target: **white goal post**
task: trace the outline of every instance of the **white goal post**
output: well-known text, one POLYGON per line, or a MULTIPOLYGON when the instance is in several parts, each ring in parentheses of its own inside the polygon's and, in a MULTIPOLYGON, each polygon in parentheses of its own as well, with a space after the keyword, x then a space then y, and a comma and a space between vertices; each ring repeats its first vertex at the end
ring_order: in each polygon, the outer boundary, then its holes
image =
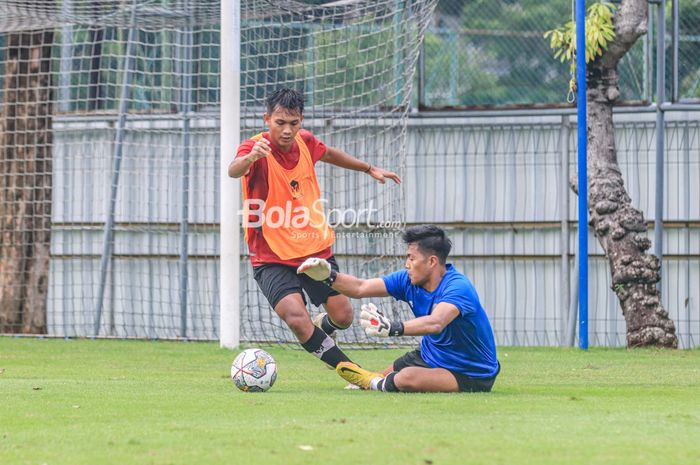
POLYGON ((239 265, 241 260, 238 209, 240 201, 240 181, 228 178, 228 166, 240 140, 240 0, 221 1, 221 127, 231 129, 220 131, 221 146, 220 150, 221 176, 220 201, 221 209, 220 234, 220 346, 226 348, 237 348, 240 342, 240 304, 239 265))

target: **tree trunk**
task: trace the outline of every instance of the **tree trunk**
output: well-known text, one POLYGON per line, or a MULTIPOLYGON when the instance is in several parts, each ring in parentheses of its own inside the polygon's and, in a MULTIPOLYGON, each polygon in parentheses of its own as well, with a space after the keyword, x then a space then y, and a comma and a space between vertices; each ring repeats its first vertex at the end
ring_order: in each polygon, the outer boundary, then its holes
POLYGON ((660 279, 660 262, 656 256, 647 252, 652 243, 646 236, 647 227, 642 212, 632 207, 630 198, 626 191, 616 157, 612 111, 613 106, 619 95, 617 65, 620 59, 647 30, 647 12, 648 4, 646 0, 624 0, 615 15, 616 38, 604 55, 589 65, 587 74, 588 134, 588 206, 590 223, 607 256, 612 276, 612 288, 619 299, 627 326, 627 343, 629 347, 645 346, 678 347, 674 324, 662 306, 656 284, 660 279))
POLYGON ((50 68, 53 32, 33 32, 14 33, 7 37, 3 99, 0 117, 0 332, 45 333, 50 247, 52 167, 51 97, 50 68))

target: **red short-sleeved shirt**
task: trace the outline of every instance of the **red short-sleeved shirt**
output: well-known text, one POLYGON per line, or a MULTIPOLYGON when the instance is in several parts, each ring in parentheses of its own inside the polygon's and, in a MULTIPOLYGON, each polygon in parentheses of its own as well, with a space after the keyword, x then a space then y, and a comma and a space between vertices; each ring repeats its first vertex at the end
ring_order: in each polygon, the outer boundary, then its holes
MULTIPOLYGON (((251 253, 251 263, 254 267, 272 263, 276 263, 294 266, 299 266, 307 257, 289 260, 284 260, 280 258, 271 250, 264 237, 260 228, 251 228, 248 232, 248 246, 251 253)), ((268 169, 266 158, 262 158, 253 163, 245 175, 248 186, 247 199, 255 199, 266 200, 268 193, 268 185, 267 181, 268 169)), ((272 156, 286 169, 291 169, 298 163, 300 156, 298 144, 294 141, 289 152, 283 154, 270 140, 269 133, 265 132, 262 136, 270 142, 272 156)), ((319 140, 308 130, 300 129, 299 134, 309 150, 312 160, 314 164, 326 154, 326 145, 319 140)), ((256 142, 249 138, 238 147, 236 158, 249 154, 256 142)), ((312 255, 316 257, 328 258, 333 255, 330 247, 312 255)))

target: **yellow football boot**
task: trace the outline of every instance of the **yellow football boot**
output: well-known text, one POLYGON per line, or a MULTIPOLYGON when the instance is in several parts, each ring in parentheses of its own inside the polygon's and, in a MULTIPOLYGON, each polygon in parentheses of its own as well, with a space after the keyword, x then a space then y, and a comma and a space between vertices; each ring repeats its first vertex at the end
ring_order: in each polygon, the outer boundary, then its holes
POLYGON ((344 379, 350 383, 360 387, 362 389, 369 390, 371 386, 371 382, 375 379, 384 377, 381 373, 373 372, 362 368, 356 364, 351 362, 340 362, 336 368, 336 372, 344 379))

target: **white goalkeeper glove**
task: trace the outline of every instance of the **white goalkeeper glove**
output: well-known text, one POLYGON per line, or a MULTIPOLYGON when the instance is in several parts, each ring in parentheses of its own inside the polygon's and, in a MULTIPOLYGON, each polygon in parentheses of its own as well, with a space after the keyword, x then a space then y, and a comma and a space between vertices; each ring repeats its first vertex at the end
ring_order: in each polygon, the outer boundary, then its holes
POLYGON ((336 271, 332 269, 330 264, 327 260, 320 258, 314 258, 307 258, 304 263, 298 267, 297 274, 305 274, 314 280, 323 282, 329 286, 334 282, 337 275, 336 271))
POLYGON ((377 336, 381 337, 398 336, 403 335, 404 330, 404 326, 402 322, 391 322, 374 304, 370 303, 361 306, 360 323, 365 332, 369 336, 377 336))

